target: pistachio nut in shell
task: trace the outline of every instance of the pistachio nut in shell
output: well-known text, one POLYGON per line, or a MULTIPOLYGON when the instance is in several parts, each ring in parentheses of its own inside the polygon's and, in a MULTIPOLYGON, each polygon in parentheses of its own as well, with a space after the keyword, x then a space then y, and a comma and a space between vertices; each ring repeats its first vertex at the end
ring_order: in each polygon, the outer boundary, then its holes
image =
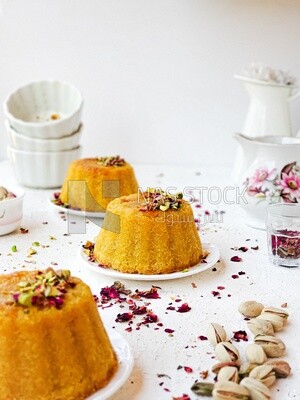
POLYGON ((213 366, 211 369, 212 372, 216 374, 218 374, 221 369, 222 368, 228 366, 236 367, 239 368, 240 366, 240 362, 238 361, 232 362, 234 361, 229 361, 231 362, 221 362, 214 365, 213 366))
POLYGON ((239 359, 239 352, 238 350, 232 343, 228 342, 221 342, 216 345, 215 350, 216 357, 217 357, 219 361, 223 362, 238 361, 239 359))
POLYGON ((210 323, 208 326, 206 334, 208 339, 213 346, 216 346, 218 343, 226 341, 227 337, 227 335, 225 329, 220 325, 216 323, 210 323))
POLYGON ((283 356, 285 352, 285 345, 282 340, 278 338, 273 336, 263 335, 258 335, 254 338, 254 342, 259 345, 263 348, 267 356, 272 358, 279 357, 283 356))
POLYGON ((241 378, 247 377, 254 368, 258 366, 258 364, 254 363, 247 362, 243 362, 240 366, 239 370, 239 374, 241 378))
POLYGON ((257 318, 254 318, 247 322, 247 325, 250 331, 255 335, 261 334, 270 335, 274 335, 274 331, 272 323, 269 321, 257 318))
POLYGON ((212 393, 213 395, 213 399, 216 400, 250 400, 250 394, 247 388, 243 387, 238 384, 234 382, 228 381, 223 381, 225 382, 220 382, 216 383, 212 393))
POLYGON ((257 317, 259 319, 270 321, 272 325, 275 332, 279 331, 283 328, 284 324, 284 319, 280 316, 276 314, 267 312, 264 312, 257 317))
POLYGON ((4 187, 0 186, 0 201, 5 199, 6 197, 7 199, 8 193, 8 192, 4 187))
POLYGON ((251 318, 256 317, 261 314, 262 311, 264 307, 264 305, 258 302, 254 301, 246 301, 242 303, 241 303, 238 309, 240 313, 246 317, 251 318))
POLYGON ((213 383, 203 382, 195 382, 191 388, 191 389, 196 395, 201 396, 208 396, 208 397, 212 396, 212 392, 214 388, 215 385, 213 383))
POLYGON ((251 363, 259 364, 260 365, 267 361, 267 357, 265 353, 263 348, 259 345, 254 343, 252 344, 250 344, 245 348, 245 352, 247 360, 251 363))
POLYGON ((260 381, 253 378, 247 377, 249 378, 245 378, 241 381, 240 385, 247 388, 250 393, 251 399, 252 400, 271 400, 271 392, 269 388, 261 382, 260 381))
POLYGON ((267 365, 272 366, 273 370, 275 373, 276 378, 286 378, 290 375, 291 371, 291 367, 290 367, 289 363, 283 360, 269 360, 263 365, 267 365))
POLYGON ((271 313, 280 316, 284 321, 284 326, 287 322, 287 320, 289 316, 288 312, 285 310, 280 308, 270 307, 264 307, 263 312, 271 313))
POLYGON ((252 378, 256 379, 260 381, 268 387, 270 387, 275 383, 276 379, 275 372, 273 371, 273 367, 270 365, 262 364, 264 365, 258 366, 255 368, 250 372, 249 377, 252 378))
POLYGON ((227 366, 222 368, 221 368, 218 374, 217 378, 218 382, 228 381, 232 381, 233 382, 238 383, 240 379, 239 380, 239 375, 238 368, 236 367, 227 366))

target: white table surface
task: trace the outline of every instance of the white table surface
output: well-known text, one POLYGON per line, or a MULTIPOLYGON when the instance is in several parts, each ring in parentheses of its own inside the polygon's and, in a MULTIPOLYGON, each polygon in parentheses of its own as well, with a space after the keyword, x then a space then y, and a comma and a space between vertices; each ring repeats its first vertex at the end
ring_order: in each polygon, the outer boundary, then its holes
MULTIPOLYGON (((279 307, 285 302, 290 316, 288 326, 277 335, 286 343, 287 351, 285 358, 291 365, 293 374, 288 378, 279 380, 272 388, 272 400, 300 399, 300 347, 299 343, 300 321, 299 305, 300 301, 300 269, 290 269, 274 266, 268 261, 266 243, 266 233, 246 226, 243 221, 243 214, 237 205, 210 204, 205 197, 203 208, 213 214, 215 210, 225 212, 222 223, 209 222, 200 230, 202 241, 213 243, 219 247, 221 254, 220 262, 216 264, 216 271, 208 270, 196 275, 176 280, 153 282, 122 281, 128 289, 149 290, 152 284, 160 287, 160 299, 151 300, 149 306, 158 317, 163 326, 159 327, 155 324, 135 329, 137 323, 141 321, 141 315, 135 318, 132 332, 127 332, 128 323, 115 323, 117 314, 128 311, 128 307, 121 308, 116 304, 100 311, 105 324, 113 327, 124 336, 131 346, 135 362, 133 371, 127 382, 111 399, 116 400, 169 400, 187 394, 193 399, 199 398, 191 392, 190 388, 195 380, 201 380, 200 372, 209 369, 217 361, 213 359, 213 349, 208 341, 200 341, 197 336, 206 335, 207 322, 217 322, 224 325, 230 337, 233 331, 247 330, 250 343, 253 337, 241 315, 237 311, 238 306, 243 300, 255 299, 269 306, 279 307), (183 313, 167 310, 169 302, 176 307, 186 301, 192 309, 188 313, 183 313), (245 253, 231 249, 239 246, 248 246, 249 250, 245 253), (236 263, 229 260, 233 255, 239 255, 243 261, 236 263), (194 371, 189 373, 177 366, 190 366, 194 371), (212 296, 212 291, 220 291, 220 298, 212 296), (237 279, 231 277, 242 271, 246 272, 237 279), (166 327, 175 330, 172 335, 165 332, 166 327), (258 244, 259 250, 250 249, 258 244), (218 290, 217 286, 224 286, 224 290, 218 290), (166 375, 158 378, 158 374, 166 375), (175 302, 178 298, 183 301, 175 302)), ((88 270, 79 255, 80 246, 88 239, 93 240, 100 228, 92 222, 86 223, 86 233, 65 235, 68 231, 68 218, 63 218, 48 200, 53 190, 36 190, 25 188, 24 215, 21 226, 29 230, 29 234, 22 234, 18 231, 0 238, 0 271, 6 273, 21 269, 43 269, 56 263, 55 268, 69 269, 91 286, 93 293, 98 296, 102 287, 113 284, 113 278, 101 276, 88 270), (35 240, 46 247, 36 247, 37 254, 28 259, 27 252, 35 240), (18 252, 10 251, 13 245, 17 246, 18 252)), ((175 186, 181 191, 188 186, 216 186, 223 187, 230 183, 230 171, 225 168, 204 168, 137 165, 135 169, 140 184, 144 189, 148 186, 175 186)), ((12 186, 16 184, 8 162, 0 162, 0 185, 12 186)), ((237 344, 243 357, 244 341, 237 344)), ((214 376, 210 372, 206 381, 212 381, 214 376)), ((196 213, 203 209, 196 208, 196 213)))

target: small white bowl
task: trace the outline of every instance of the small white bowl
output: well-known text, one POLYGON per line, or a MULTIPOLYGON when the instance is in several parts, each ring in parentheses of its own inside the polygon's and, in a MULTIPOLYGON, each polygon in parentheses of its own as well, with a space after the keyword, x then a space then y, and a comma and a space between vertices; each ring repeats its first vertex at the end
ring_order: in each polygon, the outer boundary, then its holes
POLYGON ((81 124, 78 130, 74 133, 69 136, 64 137, 59 139, 45 139, 32 138, 21 134, 17 132, 9 125, 9 122, 6 118, 5 122, 6 130, 8 134, 10 146, 16 148, 14 149, 22 150, 40 152, 53 152, 57 151, 70 150, 76 148, 79 144, 80 137, 83 130, 83 124, 81 124))
POLYGON ((7 154, 15 173, 18 182, 26 186, 34 188, 41 188, 45 189, 56 188, 62 186, 69 164, 74 160, 80 158, 81 150, 81 146, 71 150, 56 152, 35 152, 18 150, 7 145, 7 154))
POLYGON ((14 128, 17 132, 27 136, 43 139, 58 138, 70 135, 78 130, 80 124, 83 104, 83 99, 78 89, 68 83, 57 81, 46 80, 44 81, 37 81, 21 87, 8 96, 4 104, 4 112, 6 117, 9 121, 10 126, 14 128))
POLYGON ((12 232, 19 227, 23 216, 23 203, 24 191, 19 188, 5 187, 12 192, 17 196, 14 198, 5 199, 0 201, 0 236, 5 235, 12 232))

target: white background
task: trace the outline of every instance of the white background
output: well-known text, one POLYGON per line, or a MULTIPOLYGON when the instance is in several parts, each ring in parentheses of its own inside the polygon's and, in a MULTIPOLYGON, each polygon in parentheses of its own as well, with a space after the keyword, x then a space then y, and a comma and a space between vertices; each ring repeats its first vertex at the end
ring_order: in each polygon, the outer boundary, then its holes
MULTIPOLYGON (((300 79, 300 1, 296 0, 45 0, 0 0, 0 102, 2 103, 9 92, 29 81, 45 78, 51 78, 69 81, 82 91, 85 100, 84 117, 85 129, 82 141, 85 156, 121 154, 133 163, 206 164, 231 164, 236 148, 231 133, 242 129, 249 100, 240 83, 233 79, 233 74, 240 71, 254 61, 260 61, 270 66, 289 70, 300 79)), ((300 128, 300 100, 296 99, 290 106, 294 133, 300 128)), ((6 157, 6 137, 1 106, 0 117, 0 159, 6 157)))

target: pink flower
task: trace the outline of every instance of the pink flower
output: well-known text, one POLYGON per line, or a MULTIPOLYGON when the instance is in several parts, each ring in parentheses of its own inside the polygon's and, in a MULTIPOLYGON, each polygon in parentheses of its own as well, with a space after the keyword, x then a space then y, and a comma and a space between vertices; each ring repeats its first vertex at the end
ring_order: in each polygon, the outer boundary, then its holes
POLYGON ((276 176, 276 169, 269 170, 265 167, 261 167, 261 168, 256 169, 254 174, 252 178, 250 178, 249 182, 249 186, 253 189, 260 189, 260 191, 265 191, 263 190, 267 189, 266 185, 268 181, 272 181, 276 176))
POLYGON ((283 190, 282 194, 287 194, 291 196, 293 198, 300 198, 300 175, 296 175, 291 172, 289 174, 283 173, 282 174, 282 179, 277 182, 278 183, 278 187, 283 190))

